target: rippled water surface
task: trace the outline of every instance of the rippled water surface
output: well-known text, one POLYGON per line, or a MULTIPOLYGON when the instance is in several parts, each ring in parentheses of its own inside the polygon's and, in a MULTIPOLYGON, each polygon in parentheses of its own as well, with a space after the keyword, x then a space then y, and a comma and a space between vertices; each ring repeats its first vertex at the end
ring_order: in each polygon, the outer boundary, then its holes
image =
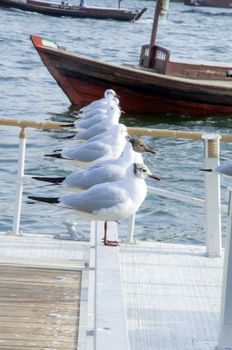
MULTIPOLYGON (((70 120, 72 108, 67 98, 44 67, 30 40, 30 34, 40 34, 54 40, 68 49, 106 61, 120 63, 138 63, 141 45, 149 42, 154 8, 154 1, 123 0, 122 5, 128 8, 141 8, 147 6, 148 10, 138 22, 130 23, 104 20, 57 18, 14 10, 0 10, 0 116, 20 119, 25 118, 39 120, 70 120)), ((158 36, 158 44, 170 48, 174 57, 215 61, 231 62, 232 42, 228 29, 231 24, 231 14, 222 13, 194 12, 179 2, 171 2, 168 18, 161 21, 158 36)), ((145 156, 145 162, 153 172, 161 177, 160 183, 152 183, 157 187, 203 198, 203 176, 199 170, 203 161, 203 142, 145 137, 146 142, 158 152, 155 156, 145 156)), ((194 206, 148 194, 147 198, 138 213, 136 221, 136 238, 143 239, 201 243, 204 239, 203 209, 194 206)), ((21 228, 24 232, 52 233, 65 231, 64 221, 76 219, 74 215, 46 205, 29 205, 26 198, 28 194, 42 194, 56 195, 62 193, 59 189, 26 180, 23 201, 21 228)), ((15 187, 11 175, 16 175, 18 150, 17 145, 18 129, 1 126, 0 131, 0 151, 1 173, 5 178, 0 183, 0 231, 7 231, 11 229, 15 187)), ((26 173, 42 175, 65 175, 77 169, 72 164, 43 158, 45 153, 65 145, 60 139, 61 133, 29 129, 27 142, 26 173)), ((132 117, 122 120, 127 125, 160 128, 231 133, 231 118, 190 118, 186 116, 160 116, 151 117, 132 117)), ((221 161, 230 159, 231 145, 221 143, 221 161)), ((227 190, 228 180, 222 179, 222 201, 227 202, 227 190)), ((97 5, 112 6, 112 0, 96 2, 89 0, 88 4, 97 5)), ((86 223, 78 219, 80 229, 88 238, 88 228, 86 223)), ((125 236, 125 222, 119 226, 121 237, 125 236)), ((225 223, 223 223, 223 232, 225 232, 225 223)))

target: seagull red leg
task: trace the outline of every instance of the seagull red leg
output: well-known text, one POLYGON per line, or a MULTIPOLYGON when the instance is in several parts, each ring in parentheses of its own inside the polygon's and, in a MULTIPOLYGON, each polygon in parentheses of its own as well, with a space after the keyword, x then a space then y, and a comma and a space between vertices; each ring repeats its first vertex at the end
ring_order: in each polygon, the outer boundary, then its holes
POLYGON ((107 221, 105 221, 104 224, 104 235, 103 242, 104 240, 104 245, 111 246, 119 246, 119 242, 117 241, 115 241, 107 240, 107 221))

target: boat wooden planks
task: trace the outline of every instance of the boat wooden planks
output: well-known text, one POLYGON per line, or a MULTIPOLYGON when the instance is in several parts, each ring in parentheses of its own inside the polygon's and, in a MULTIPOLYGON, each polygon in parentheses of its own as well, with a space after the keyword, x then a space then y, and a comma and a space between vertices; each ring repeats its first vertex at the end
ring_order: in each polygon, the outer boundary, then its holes
POLYGON ((81 286, 81 271, 45 268, 7 266, 0 263, 0 350, 11 349, 21 349, 40 350, 44 349, 55 350, 72 350, 76 349, 79 319, 80 294, 81 286))

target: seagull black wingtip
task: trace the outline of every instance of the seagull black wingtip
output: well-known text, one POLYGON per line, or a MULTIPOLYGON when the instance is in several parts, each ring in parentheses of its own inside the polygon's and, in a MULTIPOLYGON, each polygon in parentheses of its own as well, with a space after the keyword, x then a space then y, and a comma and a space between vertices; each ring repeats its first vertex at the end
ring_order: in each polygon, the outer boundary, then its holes
POLYGON ((60 202, 59 197, 48 197, 32 196, 28 196, 28 200, 29 199, 36 201, 43 202, 47 203, 56 204, 60 202))
POLYGON ((33 179, 44 182, 48 182, 52 184, 56 184, 57 185, 62 183, 65 179, 65 177, 47 177, 33 176, 32 179, 33 179))
POLYGON ((210 172, 214 171, 211 169, 205 169, 201 168, 200 171, 210 172))
POLYGON ((73 123, 67 123, 65 124, 61 124, 58 126, 63 127, 75 127, 75 124, 73 123))
POLYGON ((58 159, 62 158, 62 157, 61 153, 53 153, 51 154, 46 154, 43 156, 47 157, 60 158, 58 159))

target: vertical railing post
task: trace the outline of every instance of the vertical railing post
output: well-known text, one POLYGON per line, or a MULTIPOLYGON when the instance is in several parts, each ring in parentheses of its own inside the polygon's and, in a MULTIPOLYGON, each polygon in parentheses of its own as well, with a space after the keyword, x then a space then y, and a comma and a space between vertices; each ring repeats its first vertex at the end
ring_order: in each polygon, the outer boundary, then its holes
MULTIPOLYGON (((221 210, 220 187, 220 176, 213 172, 205 172, 205 206, 206 228, 206 239, 207 255, 210 257, 219 257, 221 254, 221 210)), ((206 134, 201 137, 204 139, 204 169, 212 169, 219 164, 219 144, 221 136, 217 134, 206 134)))
POLYGON ((23 184, 24 169, 25 159, 26 139, 26 135, 25 130, 26 129, 22 128, 19 134, 19 145, 18 166, 17 176, 16 189, 16 197, 15 206, 14 217, 12 233, 16 235, 19 235, 20 233, 19 229, 20 225, 21 207, 22 200, 23 184))
POLYGON ((229 202, 228 213, 228 219, 227 234, 225 246, 224 264, 223 273, 223 277, 221 295, 220 323, 218 344, 217 349, 220 350, 232 350, 232 299, 231 295, 232 291, 232 242, 231 238, 232 232, 232 188, 230 188, 229 202))
POLYGON ((134 239, 134 232, 135 218, 135 214, 131 216, 130 216, 128 220, 128 224, 127 235, 126 241, 130 243, 133 243, 134 239))

